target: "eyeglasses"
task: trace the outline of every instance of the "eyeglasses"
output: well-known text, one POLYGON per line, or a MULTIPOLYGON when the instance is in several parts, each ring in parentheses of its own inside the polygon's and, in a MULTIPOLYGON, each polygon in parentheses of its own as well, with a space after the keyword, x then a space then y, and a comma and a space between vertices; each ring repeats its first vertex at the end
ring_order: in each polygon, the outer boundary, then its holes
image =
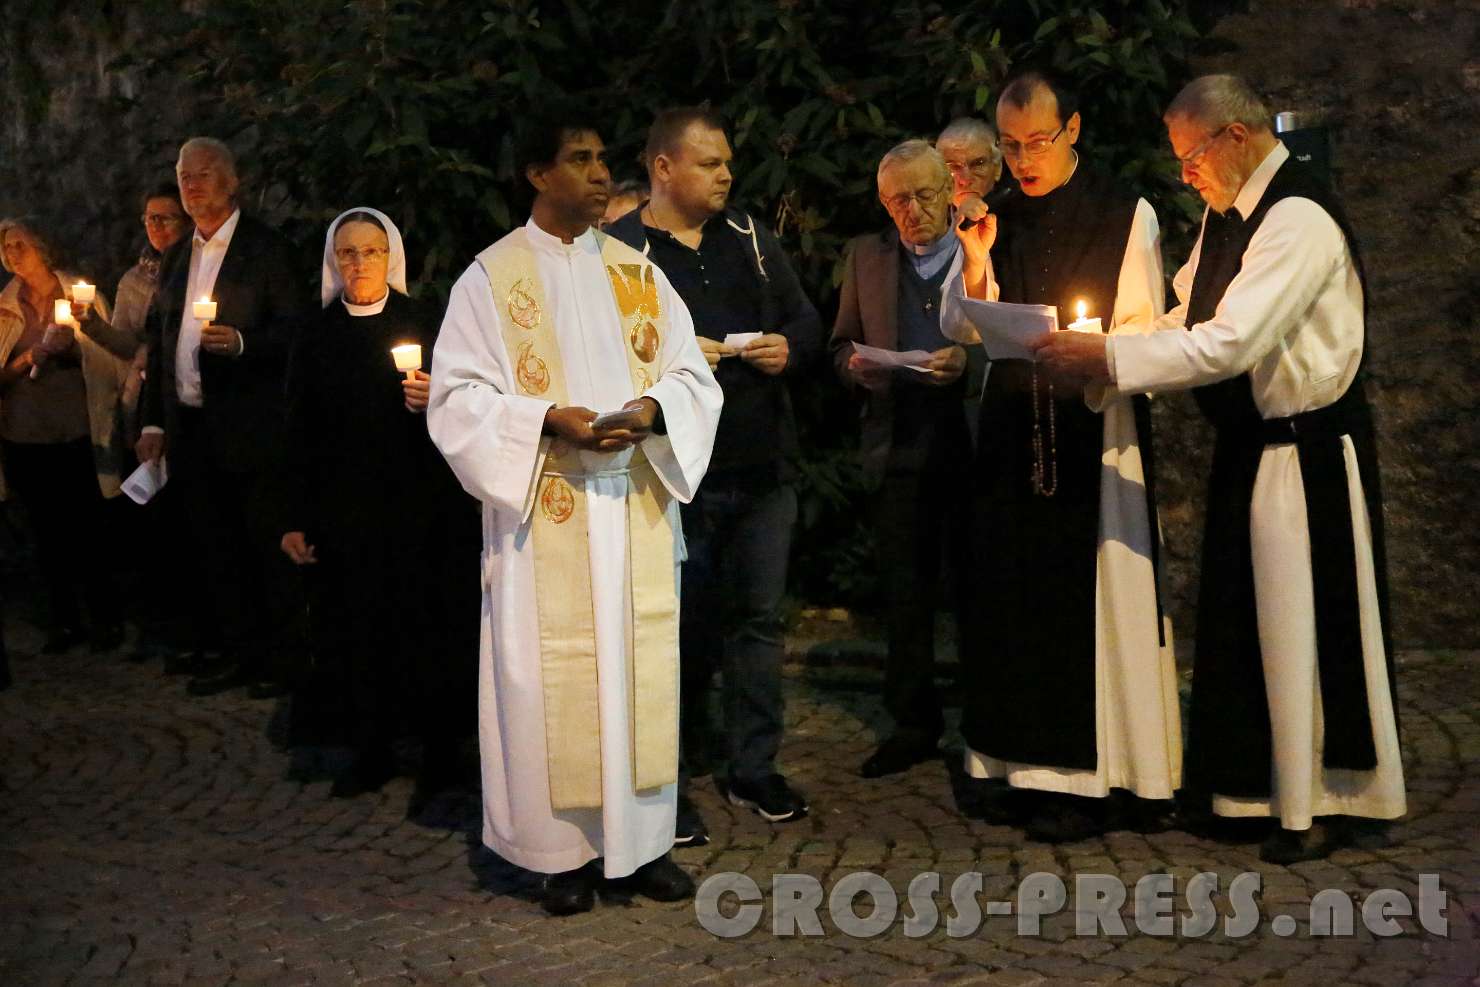
POLYGON ((992 170, 995 162, 992 156, 982 156, 963 162, 957 162, 947 161, 947 168, 954 176, 964 172, 969 172, 979 174, 985 174, 992 170))
POLYGON ((388 257, 390 252, 388 248, 374 247, 368 247, 363 249, 345 248, 335 250, 334 255, 340 263, 347 265, 362 261, 368 264, 383 260, 388 257))
POLYGON ((909 209, 912 202, 918 202, 922 209, 928 210, 944 197, 947 187, 943 185, 934 189, 918 190, 912 193, 903 193, 883 199, 886 208, 892 212, 903 212, 909 209))
POLYGON ((1048 152, 1060 135, 1064 133, 1066 126, 1062 126, 1049 138, 1035 140, 1025 143, 1009 140, 1002 140, 999 146, 1004 157, 1020 157, 1024 155, 1032 157, 1042 156, 1048 152))
POLYGON ((183 222, 185 217, 181 214, 166 213, 162 214, 153 214, 145 213, 140 218, 141 222, 147 226, 153 226, 157 227, 177 225, 183 222))
POLYGON ((1231 124, 1221 128, 1196 148, 1186 155, 1177 156, 1180 165, 1185 168, 1192 168, 1220 137, 1227 132, 1231 124))

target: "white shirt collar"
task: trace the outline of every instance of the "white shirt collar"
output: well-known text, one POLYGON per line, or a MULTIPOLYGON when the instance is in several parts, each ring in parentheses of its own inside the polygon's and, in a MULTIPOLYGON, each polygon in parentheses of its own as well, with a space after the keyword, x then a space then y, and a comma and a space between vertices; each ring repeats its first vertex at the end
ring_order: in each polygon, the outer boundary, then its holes
POLYGON ((531 216, 525 226, 531 247, 561 254, 567 254, 579 252, 594 253, 598 252, 594 228, 589 228, 568 245, 560 238, 543 230, 531 216))
POLYGON ((1247 220, 1263 196, 1278 169, 1289 157, 1289 152, 1282 142, 1277 141, 1276 145, 1250 175, 1240 190, 1234 201, 1233 206, 1239 213, 1242 219, 1247 220))
POLYGON ((216 231, 208 242, 202 235, 198 226, 194 229, 193 240, 194 245, 197 249, 208 244, 228 247, 241 216, 239 206, 231 214, 225 222, 216 231))

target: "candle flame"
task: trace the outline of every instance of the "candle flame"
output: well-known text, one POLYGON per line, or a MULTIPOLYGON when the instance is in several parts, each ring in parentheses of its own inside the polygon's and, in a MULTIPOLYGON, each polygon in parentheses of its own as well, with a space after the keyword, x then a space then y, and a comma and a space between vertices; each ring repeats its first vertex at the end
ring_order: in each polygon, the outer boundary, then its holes
POLYGON ((1076 312, 1077 310, 1077 320, 1082 321, 1086 318, 1087 308, 1087 304, 1085 300, 1082 299, 1077 302, 1076 312))
POLYGON ((199 300, 200 303, 211 303, 212 299, 208 296, 202 296, 199 300))

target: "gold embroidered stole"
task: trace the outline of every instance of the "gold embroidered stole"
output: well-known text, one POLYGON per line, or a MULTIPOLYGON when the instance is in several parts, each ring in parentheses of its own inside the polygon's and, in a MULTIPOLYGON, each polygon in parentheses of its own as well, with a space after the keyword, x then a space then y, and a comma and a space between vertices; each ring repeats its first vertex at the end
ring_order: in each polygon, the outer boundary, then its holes
MULTIPOLYGON (((586 483, 589 478, 578 451, 548 436, 541 440, 541 470, 530 520, 530 544, 533 551, 551 805, 554 810, 598 807, 603 803, 599 690, 586 483)), ((632 780, 637 792, 675 782, 677 773, 677 697, 678 605, 674 573, 674 533, 665 515, 670 497, 639 446, 629 462, 626 504, 630 602, 626 640, 632 780)), ((488 275, 519 394, 569 405, 558 340, 525 230, 520 229, 482 252, 478 258, 488 275)), ((651 262, 618 240, 596 234, 620 319, 634 397, 646 392, 658 374, 657 359, 667 327, 651 262)))

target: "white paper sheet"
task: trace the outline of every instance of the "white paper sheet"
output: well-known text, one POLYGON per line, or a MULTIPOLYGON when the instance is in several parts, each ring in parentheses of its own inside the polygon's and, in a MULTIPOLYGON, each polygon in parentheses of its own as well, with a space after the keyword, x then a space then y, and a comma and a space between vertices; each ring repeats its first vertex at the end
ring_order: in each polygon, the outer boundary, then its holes
POLYGON ((931 353, 922 350, 896 351, 873 347, 854 342, 854 351, 865 365, 874 368, 903 368, 929 374, 930 370, 927 365, 933 357, 931 353))
POLYGON ((992 302, 963 297, 960 301, 964 314, 977 329, 989 358, 993 360, 1019 359, 1032 360, 1034 356, 1028 344, 1045 333, 1058 328, 1056 306, 992 302))
POLYGON ((144 505, 164 487, 168 479, 167 465, 164 456, 157 460, 143 463, 124 480, 121 486, 122 492, 137 504, 144 505))
POLYGON ((635 425, 641 416, 641 411, 637 409, 624 408, 600 414, 591 422, 592 428, 623 428, 635 425))
POLYGON ((723 345, 738 351, 742 350, 752 342, 759 338, 763 334, 760 332, 745 332, 741 333, 728 333, 723 340, 723 345))

